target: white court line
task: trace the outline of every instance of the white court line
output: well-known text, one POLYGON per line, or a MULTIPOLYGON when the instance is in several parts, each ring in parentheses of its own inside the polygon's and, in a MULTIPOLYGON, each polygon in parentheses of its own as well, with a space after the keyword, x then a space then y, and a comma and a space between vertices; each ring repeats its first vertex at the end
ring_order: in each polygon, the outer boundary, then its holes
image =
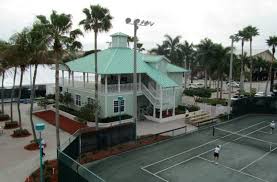
POLYGON ((239 170, 240 171, 242 171, 250 166, 255 163, 264 158, 272 152, 276 150, 277 148, 277 147, 272 150, 266 153, 259 158, 255 160, 249 164, 239 170))
MULTIPOLYGON (((246 175, 255 179, 265 182, 270 182, 268 181, 263 179, 247 173, 241 171, 230 167, 224 165, 219 163, 218 165, 222 166, 223 167, 231 170, 242 174, 245 175, 246 175)), ((198 158, 212 163, 213 161, 207 159, 199 156, 198 158)))
MULTIPOLYGON (((163 159, 150 164, 142 167, 144 169, 146 168, 162 162, 170 159, 176 157, 185 153, 187 153, 191 151, 202 147, 208 144, 212 143, 221 139, 232 135, 233 134, 228 134, 230 135, 227 135, 205 143, 193 148, 191 148, 180 153, 178 153, 169 157, 163 159)), ((233 133, 234 134, 235 134, 248 129, 255 126, 266 122, 267 121, 263 121, 258 123, 257 123, 246 128, 245 128, 233 133)))
POLYGON ((143 168, 141 168, 142 170, 160 179, 165 182, 169 182, 169 181, 151 172, 143 168))
POLYGON ((259 132, 267 134, 271 135, 270 134, 269 132, 259 131, 259 132))
MULTIPOLYGON (((203 155, 209 152, 214 150, 214 147, 213 149, 206 151, 195 156, 184 161, 182 161, 166 168, 156 172, 153 174, 157 174, 163 172, 167 170, 175 167, 179 165, 187 162, 194 159, 194 158, 199 157, 202 155, 203 155)), ((235 139, 235 140, 230 141, 223 144, 221 145, 223 146, 233 142, 234 141, 236 141, 244 137, 245 136, 249 135, 258 131, 266 127, 268 126, 266 126, 261 128, 260 128, 245 135, 235 139)))

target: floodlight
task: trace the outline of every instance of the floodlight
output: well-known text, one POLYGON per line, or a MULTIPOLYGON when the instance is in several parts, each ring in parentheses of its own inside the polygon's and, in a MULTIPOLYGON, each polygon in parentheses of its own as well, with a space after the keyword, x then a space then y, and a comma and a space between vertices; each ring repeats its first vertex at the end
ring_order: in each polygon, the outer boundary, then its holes
POLYGON ((153 26, 154 24, 154 22, 150 22, 150 26, 153 26))
POLYGON ((144 26, 147 26, 150 22, 149 21, 145 21, 144 24, 144 26))
POLYGON ((145 22, 143 19, 140 24, 141 25, 143 25, 145 22))
POLYGON ((140 21, 140 19, 135 19, 134 24, 138 24, 140 21))
POLYGON ((126 24, 128 24, 132 21, 131 20, 130 18, 126 18, 125 20, 126 24))

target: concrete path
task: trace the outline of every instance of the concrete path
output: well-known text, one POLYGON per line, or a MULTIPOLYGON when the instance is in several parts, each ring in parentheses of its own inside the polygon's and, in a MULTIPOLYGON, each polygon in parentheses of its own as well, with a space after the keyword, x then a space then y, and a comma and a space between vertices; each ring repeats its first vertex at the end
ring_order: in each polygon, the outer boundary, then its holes
MULTIPOLYGON (((15 139, 10 136, 14 130, 4 130, 4 134, 0 136, 0 181, 7 182, 20 182, 24 181, 29 174, 39 167, 39 151, 28 151, 24 149, 24 146, 30 143, 33 138, 31 136, 23 138, 19 138, 15 139)), ((34 122, 42 122, 46 124, 46 129, 42 136, 45 140, 47 144, 45 151, 46 155, 44 160, 56 158, 56 141, 55 126, 49 124, 45 122, 34 116, 34 122)), ((22 122, 23 128, 27 128, 31 132, 30 124, 29 113, 30 104, 21 104, 22 122)), ((62 143, 71 135, 61 130, 60 132, 61 142, 62 143)), ((18 121, 17 107, 14 103, 14 119, 18 121)), ((5 109, 6 113, 10 113, 10 105, 5 103, 5 109)), ((4 122, 0 122, 0 126, 4 126, 4 122)))

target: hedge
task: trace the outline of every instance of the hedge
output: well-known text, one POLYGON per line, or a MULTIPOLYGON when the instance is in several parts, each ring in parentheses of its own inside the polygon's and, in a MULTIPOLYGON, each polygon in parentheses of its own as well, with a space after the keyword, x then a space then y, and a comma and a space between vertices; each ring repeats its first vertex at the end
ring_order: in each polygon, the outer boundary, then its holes
POLYGON ((201 97, 210 98, 213 90, 211 89, 197 88, 195 89, 190 89, 184 90, 184 92, 183 93, 188 96, 196 96, 201 97))
POLYGON ((226 106, 228 105, 227 100, 228 99, 219 99, 213 98, 215 99, 203 98, 198 98, 197 97, 196 102, 204 103, 208 103, 206 104, 216 106, 218 104, 225 106, 226 106))

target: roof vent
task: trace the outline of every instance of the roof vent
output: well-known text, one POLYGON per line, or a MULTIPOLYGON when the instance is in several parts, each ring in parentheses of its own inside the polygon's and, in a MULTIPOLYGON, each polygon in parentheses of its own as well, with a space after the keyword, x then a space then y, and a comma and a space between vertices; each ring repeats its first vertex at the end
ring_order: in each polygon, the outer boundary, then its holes
POLYGON ((112 39, 111 47, 114 48, 126 48, 128 47, 127 38, 128 40, 128 35, 127 35, 123 33, 119 32, 120 33, 116 33, 111 35, 112 39))

